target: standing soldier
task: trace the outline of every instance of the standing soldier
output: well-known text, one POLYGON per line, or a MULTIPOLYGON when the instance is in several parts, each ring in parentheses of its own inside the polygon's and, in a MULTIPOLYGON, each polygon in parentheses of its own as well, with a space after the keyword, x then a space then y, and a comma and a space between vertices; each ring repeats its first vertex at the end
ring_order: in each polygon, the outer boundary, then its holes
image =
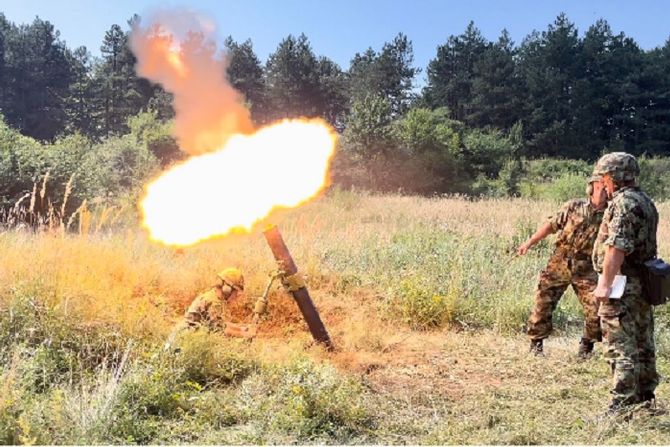
POLYGON ((584 313, 584 328, 578 352, 579 356, 586 357, 593 351, 594 342, 601 340, 600 324, 597 314, 597 304, 590 293, 596 288, 597 277, 591 262, 591 254, 606 203, 606 194, 599 177, 593 177, 588 182, 587 191, 588 199, 577 199, 566 202, 555 215, 551 216, 532 236, 517 249, 517 255, 524 255, 530 248, 550 234, 558 232, 554 253, 550 257, 546 267, 540 274, 532 309, 527 325, 527 332, 530 339, 530 351, 536 355, 543 354, 543 341, 552 331, 552 315, 567 287, 571 285, 582 305, 584 313))
POLYGON ((164 350, 169 350, 176 338, 183 330, 196 329, 202 326, 212 330, 221 330, 225 335, 250 338, 255 336, 255 331, 248 326, 224 321, 225 306, 227 302, 235 298, 240 290, 244 290, 244 278, 241 272, 235 268, 228 268, 217 274, 217 283, 211 288, 194 299, 185 313, 183 320, 176 325, 169 336, 164 350))
POLYGON ((659 380, 656 368, 654 337, 653 309, 644 295, 641 282, 641 275, 644 262, 657 256, 656 234, 658 223, 658 212, 653 202, 638 186, 639 166, 635 158, 628 153, 618 152, 605 155, 595 164, 594 175, 602 176, 610 201, 598 233, 593 253, 593 265, 600 275, 593 295, 601 302, 599 312, 607 359, 613 375, 612 399, 609 406, 609 412, 615 412, 628 405, 645 402, 651 404, 655 398, 654 392, 659 380), (627 277, 623 295, 618 299, 609 298, 614 277, 619 272, 627 277))

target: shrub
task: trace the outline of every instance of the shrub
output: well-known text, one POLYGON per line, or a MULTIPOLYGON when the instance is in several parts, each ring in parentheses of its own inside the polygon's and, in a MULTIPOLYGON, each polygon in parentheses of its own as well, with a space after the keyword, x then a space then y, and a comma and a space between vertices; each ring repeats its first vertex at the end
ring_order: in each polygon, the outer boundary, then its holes
POLYGON ((120 196, 124 191, 140 192, 141 188, 147 179, 157 171, 158 165, 156 158, 145 145, 139 144, 132 135, 127 135, 122 137, 112 137, 95 146, 91 155, 86 161, 84 168, 92 173, 90 179, 96 182, 97 188, 91 187, 97 196, 120 196))
POLYGON ((594 165, 587 161, 581 160, 550 158, 541 159, 531 160, 525 163, 526 179, 531 182, 536 183, 541 183, 553 180, 566 174, 580 175, 587 178, 591 173, 594 165))
POLYGON ((570 199, 585 197, 586 182, 588 181, 588 176, 567 172, 545 183, 535 183, 531 181, 522 182, 520 186, 521 196, 529 198, 547 200, 555 202, 564 202, 570 199))
POLYGON ((473 172, 474 176, 481 174, 489 178, 497 177, 505 161, 514 156, 516 146, 510 137, 495 129, 490 130, 473 129, 466 133, 463 142, 463 157, 465 165, 473 172))
POLYGON ((172 122, 159 120, 157 112, 153 111, 142 112, 128 119, 128 125, 130 129, 130 133, 139 144, 145 146, 160 162, 164 166, 182 158, 185 155, 180 150, 175 139, 172 134, 172 122))
MULTIPOLYGON (((94 145, 83 136, 75 134, 57 140, 52 144, 42 144, 15 131, 0 121, 0 214, 7 215, 10 209, 19 203, 13 213, 18 214, 19 210, 28 210, 20 214, 28 224, 36 225, 39 215, 41 220, 57 218, 64 221, 86 200, 108 201, 112 198, 122 197, 130 193, 137 196, 148 177, 156 172, 159 166, 152 149, 160 153, 159 147, 167 142, 164 128, 160 134, 155 128, 159 124, 153 123, 153 128, 142 121, 140 115, 134 123, 136 133, 120 137, 113 137, 94 145)), ((12 223, 22 223, 14 219, 12 223)))
POLYGON ((343 444, 357 437, 364 436, 373 425, 373 419, 369 412, 363 390, 360 384, 351 378, 343 377, 331 366, 315 364, 305 359, 298 358, 287 365, 267 367, 259 374, 252 376, 243 383, 238 397, 240 404, 248 419, 254 421, 256 431, 249 441, 255 443, 288 443, 323 442, 328 440, 343 444), (286 437, 275 438, 279 433, 286 437))
POLYGON ((667 172, 670 172, 670 158, 666 158, 656 157, 652 158, 644 157, 638 157, 641 172, 640 177, 640 185, 644 191, 656 200, 666 200, 670 198, 670 177, 667 172))
POLYGON ((9 296, 0 297, 0 303, 5 306, 6 314, 0 314, 0 361, 7 363, 12 355, 26 361, 19 362, 20 382, 35 393, 43 393, 63 383, 76 384, 102 366, 113 366, 119 362, 127 345, 127 339, 113 326, 105 324, 85 324, 75 312, 61 312, 62 308, 57 309, 48 301, 53 292, 49 285, 42 283, 30 283, 11 291, 9 296))
POLYGON ((442 326, 448 322, 452 321, 456 305, 455 301, 456 297, 452 293, 442 294, 436 293, 430 285, 421 283, 421 281, 414 278, 409 278, 401 281, 395 293, 397 297, 392 303, 392 310, 396 317, 407 324, 414 329, 418 329, 423 330, 442 326))
POLYGON ((174 357, 174 367, 181 372, 181 380, 196 383, 202 386, 227 384, 240 381, 249 375, 257 366, 253 360, 247 358, 239 352, 239 340, 233 340, 208 333, 204 330, 193 333, 183 333, 179 354, 174 357))
POLYGON ((381 156, 387 156, 394 151, 395 145, 393 134, 391 106, 387 99, 378 95, 368 95, 363 99, 353 103, 342 139, 345 150, 361 157, 366 161, 381 156))

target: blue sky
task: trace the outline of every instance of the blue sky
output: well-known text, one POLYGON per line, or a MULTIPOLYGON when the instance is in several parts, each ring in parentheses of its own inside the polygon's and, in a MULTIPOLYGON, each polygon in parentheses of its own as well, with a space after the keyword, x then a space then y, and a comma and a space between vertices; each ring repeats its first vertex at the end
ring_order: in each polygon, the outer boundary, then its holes
POLYGON ((239 42, 250 38, 259 57, 263 61, 274 51, 280 40, 289 34, 306 33, 316 54, 328 56, 346 70, 353 55, 370 47, 377 50, 399 32, 405 33, 413 42, 416 66, 424 68, 435 55, 437 46, 446 42, 449 35, 462 33, 471 19, 488 40, 496 40, 503 28, 507 28, 517 45, 532 30, 544 31, 560 12, 565 12, 582 34, 599 18, 607 19, 615 33, 622 31, 645 49, 662 46, 670 36, 670 1, 576 0, 553 1, 547 0, 454 1, 448 0, 338 0, 274 0, 197 0, 164 2, 147 0, 0 0, 0 9, 11 22, 24 23, 32 21, 36 15, 53 23, 70 48, 84 45, 97 56, 104 33, 114 23, 124 26, 133 13, 142 14, 156 7, 187 7, 213 19, 221 36, 231 35, 239 42))

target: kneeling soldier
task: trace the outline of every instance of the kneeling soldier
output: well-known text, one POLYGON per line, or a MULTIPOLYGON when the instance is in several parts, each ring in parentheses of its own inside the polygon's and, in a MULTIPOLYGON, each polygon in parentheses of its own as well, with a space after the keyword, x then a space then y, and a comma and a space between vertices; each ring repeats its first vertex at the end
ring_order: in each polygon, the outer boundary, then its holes
POLYGON ((244 290, 244 277, 238 269, 228 268, 217 274, 217 282, 212 288, 201 294, 193 301, 186 311, 182 321, 177 324, 169 336, 164 349, 169 350, 178 335, 183 331, 189 329, 197 329, 203 325, 211 330, 222 330, 225 335, 249 338, 255 337, 255 329, 246 325, 232 323, 224 321, 225 304, 235 298, 240 290, 244 290))

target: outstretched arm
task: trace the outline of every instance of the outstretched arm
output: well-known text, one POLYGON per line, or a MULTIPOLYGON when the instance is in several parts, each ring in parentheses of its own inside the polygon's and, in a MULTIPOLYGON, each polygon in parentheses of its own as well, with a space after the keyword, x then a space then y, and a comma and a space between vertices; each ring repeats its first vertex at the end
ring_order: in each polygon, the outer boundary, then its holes
POLYGON ((550 222, 547 222, 540 227, 538 229, 531 237, 518 247, 517 251, 517 255, 521 256, 526 254, 529 249, 542 240, 554 232, 554 230, 550 222))

